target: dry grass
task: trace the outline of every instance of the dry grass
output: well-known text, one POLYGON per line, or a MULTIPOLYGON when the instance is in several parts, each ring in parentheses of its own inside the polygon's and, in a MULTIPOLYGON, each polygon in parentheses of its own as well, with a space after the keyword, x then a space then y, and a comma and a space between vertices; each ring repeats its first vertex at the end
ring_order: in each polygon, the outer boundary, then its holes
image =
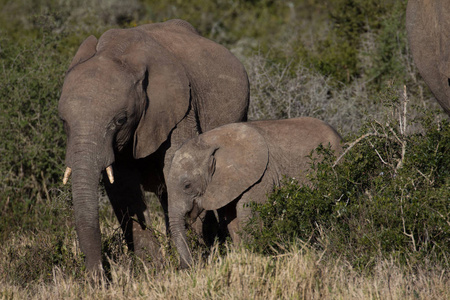
MULTIPOLYGON (((0 271, 0 299, 192 299, 444 299, 450 295, 450 277, 448 271, 438 266, 423 264, 423 268, 412 270, 407 267, 402 267, 393 260, 379 261, 371 274, 363 274, 353 269, 348 262, 338 259, 330 259, 326 252, 319 252, 311 249, 304 245, 294 245, 284 254, 276 256, 263 256, 242 248, 227 245, 220 252, 218 246, 213 247, 210 255, 206 259, 197 258, 197 264, 190 270, 177 270, 177 264, 167 257, 167 264, 160 272, 135 263, 118 240, 111 248, 114 252, 114 260, 110 261, 110 279, 95 283, 83 274, 79 266, 66 267, 67 261, 61 262, 47 274, 42 274, 38 280, 20 280, 17 263, 31 257, 26 253, 36 247, 31 263, 35 263, 38 269, 43 253, 52 251, 48 236, 38 235, 18 235, 0 246, 0 264, 4 269, 0 271), (15 253, 15 261, 11 261, 11 253, 15 253)), ((114 219, 111 209, 107 210, 101 224, 104 239, 114 240, 118 233, 118 225, 114 219)), ((73 257, 81 258, 75 234, 67 234, 63 239, 66 250, 73 257)), ((158 214, 154 224, 157 229, 164 230, 163 216, 158 214)), ((163 236, 162 244, 168 243, 163 236)), ((21 274, 23 279, 28 274, 21 274)))
POLYGON ((0 277, 0 299, 137 299, 141 298, 150 299, 446 299, 450 293, 450 280, 448 271, 433 265, 414 271, 397 265, 394 261, 379 261, 372 275, 365 275, 354 271, 346 262, 339 260, 322 260, 323 254, 304 248, 293 246, 287 254, 269 257, 258 255, 243 249, 229 248, 225 256, 219 256, 216 248, 206 261, 186 271, 179 271, 172 264, 159 272, 146 269, 136 272, 128 258, 120 259, 121 263, 111 262, 111 280, 94 284, 86 278, 82 279, 63 272, 57 267, 53 268, 52 282, 48 283, 40 281, 24 286, 9 282, 6 269, 0 277))

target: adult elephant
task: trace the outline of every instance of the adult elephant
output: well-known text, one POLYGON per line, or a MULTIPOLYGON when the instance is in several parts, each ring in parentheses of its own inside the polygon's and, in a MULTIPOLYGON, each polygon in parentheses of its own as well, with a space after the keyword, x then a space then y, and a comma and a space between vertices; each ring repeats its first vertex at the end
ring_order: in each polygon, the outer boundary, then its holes
POLYGON ((249 87, 247 75, 243 66, 227 49, 201 36, 188 22, 181 20, 171 20, 163 23, 148 24, 129 29, 113 29, 106 32, 97 40, 94 36, 88 37, 80 46, 67 71, 58 108, 67 134, 66 169, 64 183, 72 173, 72 190, 76 230, 87 269, 95 272, 101 270, 101 238, 99 224, 98 193, 99 178, 102 174, 108 196, 125 235, 128 246, 140 256, 145 256, 145 250, 157 251, 152 230, 146 230, 151 222, 145 218, 146 207, 143 200, 143 189, 153 192, 158 196, 167 217, 167 195, 164 176, 169 170, 174 151, 186 140, 208 130, 224 124, 246 120, 249 101, 249 87))
POLYGON ((409 0, 407 5, 406 24, 410 47, 412 52, 414 61, 417 66, 420 73, 436 98, 439 103, 447 114, 450 115, 450 7, 448 1, 444 0, 409 0))

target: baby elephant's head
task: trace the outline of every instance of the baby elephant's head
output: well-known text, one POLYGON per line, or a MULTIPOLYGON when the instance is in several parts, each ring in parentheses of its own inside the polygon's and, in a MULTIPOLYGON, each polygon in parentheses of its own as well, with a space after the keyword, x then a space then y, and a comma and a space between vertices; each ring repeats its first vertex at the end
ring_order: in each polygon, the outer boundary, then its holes
POLYGON ((185 228, 185 216, 195 208, 197 215, 203 210, 213 210, 221 208, 240 196, 263 176, 267 166, 269 154, 264 138, 253 127, 242 124, 232 124, 220 127, 205 133, 187 142, 175 153, 167 179, 168 203, 170 226, 171 233, 182 259, 180 265, 186 267, 192 263, 186 241, 185 228))
POLYGON ((197 139, 192 139, 186 143, 176 152, 172 161, 171 168, 167 181, 168 194, 171 200, 170 204, 174 206, 172 210, 182 211, 185 214, 192 211, 195 203, 198 207, 199 214, 203 208, 200 201, 205 192, 208 185, 210 183, 216 167, 215 153, 218 148, 207 145, 197 139))

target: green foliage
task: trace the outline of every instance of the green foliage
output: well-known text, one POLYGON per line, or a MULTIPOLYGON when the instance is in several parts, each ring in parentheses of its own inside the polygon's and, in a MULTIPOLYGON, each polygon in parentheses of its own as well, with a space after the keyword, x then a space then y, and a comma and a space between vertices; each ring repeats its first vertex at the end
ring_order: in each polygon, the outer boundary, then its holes
MULTIPOLYGON (((202 35, 224 45, 232 45, 240 42, 249 43, 254 47, 259 43, 266 46, 277 37, 283 34, 283 28, 289 21, 290 8, 288 3, 269 0, 253 0, 249 1, 243 0, 224 0, 214 1, 196 0, 190 1, 172 0, 166 1, 156 0, 143 0, 142 2, 147 9, 148 13, 143 22, 158 22, 173 18, 178 18, 187 20, 192 23, 202 35)), ((246 52, 253 49, 245 49, 246 52)))
POLYGON ((373 266, 378 258, 395 257, 401 261, 413 265, 425 258, 447 264, 450 252, 450 154, 450 123, 446 120, 439 122, 434 120, 431 114, 416 120, 423 127, 423 131, 408 135, 404 135, 405 125, 390 120, 386 125, 376 122, 368 123, 355 144, 348 148, 343 160, 333 168, 333 158, 325 148, 318 148, 317 152, 323 160, 312 159, 311 186, 299 186, 294 179, 286 179, 282 187, 276 189, 269 197, 267 203, 253 207, 257 213, 247 229, 253 236, 251 247, 261 253, 271 253, 286 249, 287 244, 297 239, 310 243, 314 246, 327 251, 331 256, 344 257, 356 267, 365 268, 373 266))
POLYGON ((413 74, 405 65, 405 60, 408 60, 408 52, 406 31, 405 27, 406 1, 399 1, 391 6, 389 14, 380 18, 380 29, 371 42, 367 38, 365 43, 375 43, 376 46, 369 45, 362 49, 361 56, 370 61, 369 65, 365 65, 362 60, 358 62, 358 68, 365 77, 373 81, 373 89, 378 90, 385 88, 388 82, 394 82, 400 86, 411 82, 413 74))
POLYGON ((64 151, 65 139, 57 112, 57 105, 66 63, 65 59, 54 50, 59 41, 56 37, 44 36, 40 40, 29 43, 23 47, 17 45, 11 40, 4 38, 0 41, 0 67, 2 71, 0 75, 0 96, 2 100, 0 104, 0 125, 2 129, 0 133, 0 151, 2 155, 0 166, 1 193, 0 198, 0 237, 3 238, 6 233, 17 228, 30 229, 34 226, 32 220, 37 211, 36 219, 43 215, 38 212, 45 207, 44 201, 50 202, 55 188, 61 188, 60 184, 64 151))
POLYGON ((317 53, 312 53, 311 58, 313 63, 323 74, 330 75, 339 82, 349 83, 355 78, 362 76, 366 71, 366 66, 360 65, 361 55, 375 55, 374 59, 383 61, 384 70, 378 70, 377 77, 384 73, 394 63, 392 55, 398 47, 404 48, 406 44, 406 38, 401 39, 391 35, 404 30, 404 13, 406 9, 406 1, 381 1, 372 0, 368 1, 356 0, 335 0, 330 2, 330 6, 329 15, 333 25, 326 39, 322 40, 319 44, 319 48, 317 53), (368 45, 375 49, 364 49, 364 43, 366 36, 376 34, 375 41, 376 45, 368 45), (376 53, 364 53, 368 50, 376 53))

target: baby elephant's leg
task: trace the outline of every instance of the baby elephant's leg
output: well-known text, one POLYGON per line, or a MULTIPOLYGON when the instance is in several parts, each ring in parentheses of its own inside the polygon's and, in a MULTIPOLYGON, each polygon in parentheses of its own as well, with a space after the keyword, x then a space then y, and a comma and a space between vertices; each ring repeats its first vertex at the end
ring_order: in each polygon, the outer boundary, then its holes
POLYGON ((237 224, 233 224, 236 226, 236 230, 238 238, 239 243, 241 238, 247 239, 251 238, 243 232, 243 230, 249 221, 252 216, 252 209, 250 204, 253 202, 258 203, 263 203, 267 200, 267 196, 265 191, 255 186, 244 194, 238 202, 236 206, 236 216, 237 224))
POLYGON ((234 244, 240 244, 241 240, 241 238, 239 234, 239 223, 237 218, 235 218, 227 225, 228 231, 232 239, 234 244))
POLYGON ((234 243, 239 243, 239 235, 237 234, 238 230, 238 221, 236 215, 236 207, 237 201, 235 200, 223 207, 217 210, 218 211, 222 233, 224 234, 223 238, 229 235, 232 239, 234 243))

